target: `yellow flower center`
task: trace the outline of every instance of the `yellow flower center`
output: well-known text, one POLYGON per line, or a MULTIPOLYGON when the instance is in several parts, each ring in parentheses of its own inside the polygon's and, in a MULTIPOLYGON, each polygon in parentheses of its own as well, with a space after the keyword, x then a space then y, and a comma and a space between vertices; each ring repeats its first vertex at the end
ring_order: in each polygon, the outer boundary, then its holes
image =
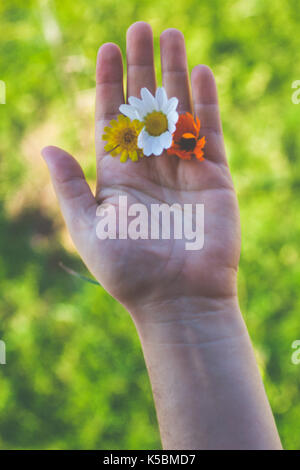
POLYGON ((145 124, 146 131, 151 135, 154 136, 158 136, 168 130, 168 121, 166 115, 160 111, 154 111, 148 114, 147 114, 144 120, 145 124))
POLYGON ((131 128, 125 128, 121 133, 120 131, 119 140, 119 145, 124 148, 128 149, 135 148, 137 144, 137 134, 135 130, 131 128))

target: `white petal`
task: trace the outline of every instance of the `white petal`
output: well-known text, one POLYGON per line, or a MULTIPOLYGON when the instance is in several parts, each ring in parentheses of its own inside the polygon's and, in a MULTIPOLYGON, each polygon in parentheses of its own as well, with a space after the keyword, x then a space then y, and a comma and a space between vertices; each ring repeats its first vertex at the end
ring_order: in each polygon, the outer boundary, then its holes
POLYGON ((158 87, 160 88, 157 88, 155 97, 158 104, 158 110, 161 110, 166 106, 167 102, 168 101, 166 92, 164 88, 162 87, 158 87))
POLYGON ((152 104, 150 105, 139 99, 133 96, 132 96, 128 98, 128 102, 133 106, 134 106, 136 110, 139 117, 139 120, 143 120, 146 115, 150 112, 153 111, 153 107, 152 104))
POLYGON ((143 104, 142 100, 139 99, 133 96, 132 96, 128 98, 128 103, 136 109, 139 114, 143 109, 143 104))
POLYGON ((167 104, 164 110, 164 111, 167 114, 171 112, 176 110, 178 103, 178 99, 175 97, 173 97, 169 99, 167 104))
POLYGON ((142 101, 138 98, 134 96, 130 96, 128 99, 128 103, 133 106, 135 107, 139 107, 140 104, 142 104, 142 101))
POLYGON ((151 155, 153 152, 154 154, 154 149, 157 138, 152 135, 149 135, 149 139, 147 141, 146 145, 146 149, 147 153, 151 155))
POLYGON ((172 134, 168 131, 167 131, 160 135, 160 142, 164 149, 168 149, 171 146, 172 142, 172 134))
POLYGON ((139 114, 142 121, 143 119, 144 121, 145 116, 149 113, 153 111, 153 107, 151 107, 147 105, 146 106, 144 102, 143 104, 143 108, 139 114))
POLYGON ((168 129, 171 133, 175 132, 176 128, 176 124, 178 120, 178 116, 179 117, 177 112, 174 111, 168 114, 168 129))
POLYGON ((140 121, 143 122, 143 118, 142 114, 137 111, 136 114, 136 115, 138 117, 134 118, 140 121))
POLYGON ((168 126, 168 130, 171 134, 175 132, 176 128, 176 124, 172 123, 174 122, 169 122, 168 126))
POLYGON ((163 150, 163 147, 160 141, 160 138, 158 137, 156 137, 152 144, 153 154, 157 156, 161 154, 163 150))
POLYGON ((121 104, 123 105, 120 105, 119 109, 121 113, 133 120, 134 119, 139 119, 138 114, 135 109, 135 108, 131 106, 126 104, 121 104))
POLYGON ((149 135, 145 129, 144 127, 138 136, 138 141, 137 141, 139 149, 140 148, 144 148, 144 146, 149 136, 149 135))
POLYGON ((157 106, 158 107, 155 99, 148 89, 144 87, 144 88, 141 89, 141 96, 145 106, 146 109, 147 107, 147 111, 150 112, 153 110, 157 110, 157 106))
POLYGON ((153 152, 153 150, 154 142, 155 138, 151 136, 150 135, 144 147, 144 153, 146 156, 150 156, 153 152))
POLYGON ((179 116, 177 112, 175 111, 170 112, 167 116, 168 116, 168 121, 173 123, 176 124, 178 120, 179 116))

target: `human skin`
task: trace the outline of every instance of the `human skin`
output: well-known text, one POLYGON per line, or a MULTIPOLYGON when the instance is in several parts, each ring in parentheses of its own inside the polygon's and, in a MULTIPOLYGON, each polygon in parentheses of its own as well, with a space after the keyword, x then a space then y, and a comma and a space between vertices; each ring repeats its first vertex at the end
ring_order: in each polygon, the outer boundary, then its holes
MULTIPOLYGON (((183 34, 175 29, 168 29, 162 33, 160 40, 163 85, 169 97, 176 96, 179 100, 178 113, 189 111, 199 116, 201 123, 201 135, 206 135, 205 161, 183 160, 165 153, 158 157, 145 157, 137 163, 130 161, 123 164, 105 152, 102 137, 104 127, 119 114, 119 107, 124 101, 122 56, 118 46, 112 43, 104 44, 98 51, 96 74, 95 142, 96 146, 97 182, 96 195, 92 194, 79 165, 71 155, 56 147, 46 147, 42 152, 47 164, 67 227, 80 255, 91 272, 108 292, 127 308, 135 324, 141 342, 152 387, 164 449, 281 449, 280 439, 258 370, 250 340, 240 311, 237 294, 237 275, 240 252, 240 226, 237 200, 225 152, 215 81, 210 69, 203 65, 195 66, 189 79, 183 34), (205 212, 205 242, 202 250, 186 251, 184 240, 99 240, 96 234, 96 226, 99 221, 96 212, 99 205, 110 203, 118 209, 119 195, 128 196, 128 204, 143 203, 149 210, 152 203, 203 203, 205 212)), ((146 22, 132 24, 127 33, 127 96, 140 96, 141 87, 147 87, 153 94, 156 88, 152 30, 146 22)))

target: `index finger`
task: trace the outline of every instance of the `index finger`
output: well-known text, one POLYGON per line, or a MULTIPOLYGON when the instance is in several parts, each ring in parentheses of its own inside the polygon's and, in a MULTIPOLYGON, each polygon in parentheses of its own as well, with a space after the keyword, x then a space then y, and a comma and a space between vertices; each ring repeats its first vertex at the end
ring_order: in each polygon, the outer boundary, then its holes
POLYGON ((123 65, 121 52, 118 46, 113 43, 106 43, 100 47, 97 58, 96 73, 96 94, 95 117, 95 130, 96 134, 95 138, 96 144, 96 151, 97 159, 102 157, 106 153, 104 150, 104 145, 102 140, 103 128, 108 124, 110 120, 116 117, 119 112, 119 106, 124 103, 123 76, 123 65))

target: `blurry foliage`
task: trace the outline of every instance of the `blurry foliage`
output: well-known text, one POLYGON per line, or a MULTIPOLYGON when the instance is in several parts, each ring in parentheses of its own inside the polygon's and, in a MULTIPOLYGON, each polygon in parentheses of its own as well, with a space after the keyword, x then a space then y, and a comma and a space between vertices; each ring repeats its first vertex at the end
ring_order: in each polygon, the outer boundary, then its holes
POLYGON ((300 218, 300 107, 291 103, 291 83, 300 77, 300 12, 297 0, 215 0, 209 1, 187 0, 170 3, 166 0, 129 0, 121 4, 115 0, 72 1, 42 0, 2 0, 0 4, 0 79, 5 81, 7 89, 6 105, 0 105, 0 336, 7 344, 7 365, 0 367, 0 448, 78 448, 121 449, 156 448, 160 446, 149 383, 136 333, 128 314, 102 289, 70 277, 57 266, 60 260, 78 270, 83 268, 67 237, 39 151, 44 144, 53 143, 67 148, 78 157, 91 183, 95 180, 93 133, 94 70, 97 49, 104 41, 118 42, 125 56, 125 32, 131 23, 138 20, 149 21, 154 30, 156 61, 159 79, 159 33, 168 27, 180 28, 185 35, 190 69, 198 63, 206 63, 214 70, 218 83, 223 124, 230 164, 238 193, 241 212, 243 243, 239 281, 240 300, 284 446, 289 449, 300 448, 300 367, 291 364, 291 343, 300 337, 300 218))

